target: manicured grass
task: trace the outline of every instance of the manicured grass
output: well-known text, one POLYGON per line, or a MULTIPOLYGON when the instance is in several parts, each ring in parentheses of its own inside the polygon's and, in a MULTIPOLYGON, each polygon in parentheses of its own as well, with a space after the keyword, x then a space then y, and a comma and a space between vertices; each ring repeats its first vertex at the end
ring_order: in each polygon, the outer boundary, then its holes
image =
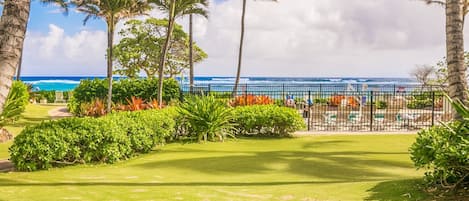
POLYGON ((138 157, 131 160, 112 165, 83 165, 29 173, 19 172, 0 174, 0 200, 214 200, 384 200, 422 200, 426 198, 417 186, 423 173, 415 170, 409 158, 408 148, 415 139, 415 135, 393 135, 343 136, 320 136, 285 139, 237 139, 222 143, 188 144, 169 144, 149 154, 138 157))
MULTIPOLYGON (((24 127, 28 125, 33 125, 38 123, 44 120, 46 120, 50 119, 49 114, 48 116, 48 111, 58 107, 58 105, 44 105, 34 104, 31 104, 27 105, 26 110, 23 114, 21 118, 17 121, 11 124, 6 126, 5 128, 9 131, 14 135, 15 135, 19 134, 24 127)), ((12 142, 11 141, 9 142, 0 144, 0 160, 9 158, 8 148, 11 146, 12 142)))

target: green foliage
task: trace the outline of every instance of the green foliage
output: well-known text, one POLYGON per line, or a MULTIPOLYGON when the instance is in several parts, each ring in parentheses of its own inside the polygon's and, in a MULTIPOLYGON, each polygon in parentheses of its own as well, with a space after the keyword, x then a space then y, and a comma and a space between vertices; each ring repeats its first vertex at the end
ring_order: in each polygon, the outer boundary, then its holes
MULTIPOLYGON (((37 101, 35 102, 39 102, 43 99, 47 100, 48 103, 54 103, 56 99, 56 91, 54 90, 50 91, 38 91, 32 92, 30 93, 32 98, 33 98, 37 101)), ((63 92, 63 99, 67 101, 70 97, 69 96, 69 92, 63 92)))
POLYGON ((410 109, 422 109, 430 107, 434 106, 433 105, 433 93, 435 93, 435 97, 440 97, 442 96, 442 92, 438 92, 426 91, 422 92, 416 91, 417 92, 413 92, 410 99, 407 103, 407 107, 410 109))
POLYGON ((149 152, 156 145, 164 142, 164 138, 174 131, 174 119, 163 110, 149 110, 131 113, 125 112, 112 114, 102 118, 68 118, 55 121, 44 122, 36 126, 25 128, 15 139, 13 144, 10 149, 11 160, 19 171, 32 171, 54 167, 79 163, 113 163, 117 161, 126 159, 136 154, 149 152))
POLYGON ((313 103, 316 104, 326 105, 329 101, 329 98, 315 98, 313 103))
POLYGON ((227 135, 231 135, 232 130, 234 125, 232 123, 233 116, 232 115, 232 109, 228 107, 226 103, 217 99, 212 96, 191 96, 186 99, 177 110, 181 116, 183 122, 187 123, 189 133, 196 136, 199 142, 203 140, 215 140, 216 136, 222 142, 227 135))
MULTIPOLYGON (((153 99, 157 98, 157 93, 158 79, 123 79, 114 82, 113 87, 113 95, 112 99, 114 103, 126 103, 132 96, 137 97, 149 102, 153 99)), ((91 103, 93 100, 100 99, 104 100, 107 96, 107 91, 108 89, 106 80, 94 79, 96 80, 82 80, 73 93, 73 96, 70 98, 68 106, 70 111, 79 116, 82 112, 80 108, 82 104, 91 103)), ((171 100, 180 98, 180 90, 178 82, 173 79, 164 79, 163 98, 164 102, 170 102, 171 100)))
POLYGON ((295 109, 285 107, 281 107, 274 105, 256 105, 252 106, 248 106, 240 107, 235 108, 235 119, 236 129, 239 135, 259 135, 282 136, 287 136, 294 132, 304 128, 305 126, 304 121, 295 109))
POLYGON ((2 127, 7 123, 16 120, 25 110, 26 105, 29 103, 29 94, 27 85, 19 81, 14 81, 11 88, 3 109, 3 111, 0 116, 0 127, 2 127))
MULTIPOLYGON (((116 73, 132 78, 137 78, 141 71, 145 72, 148 77, 155 77, 158 71, 158 67, 160 59, 160 54, 166 38, 166 31, 168 24, 168 20, 163 19, 150 18, 144 21, 136 20, 130 20, 125 23, 126 28, 118 33, 123 39, 114 48, 114 59, 117 64, 117 68, 116 73)), ((180 73, 189 67, 189 40, 181 25, 175 24, 169 47, 166 64, 165 74, 171 77, 180 73)), ((208 57, 207 54, 199 47, 195 44, 194 49, 194 61, 197 63, 208 57)))
POLYGON ((444 187, 459 188, 469 185, 469 108, 468 108, 459 102, 452 102, 453 106, 464 119, 462 121, 450 123, 446 125, 433 127, 419 132, 416 141, 410 149, 411 158, 417 168, 424 168, 428 170, 425 175, 426 181, 430 184, 436 184, 444 187))
POLYGON ((375 104, 377 109, 386 109, 387 107, 387 102, 385 101, 377 101, 375 104))

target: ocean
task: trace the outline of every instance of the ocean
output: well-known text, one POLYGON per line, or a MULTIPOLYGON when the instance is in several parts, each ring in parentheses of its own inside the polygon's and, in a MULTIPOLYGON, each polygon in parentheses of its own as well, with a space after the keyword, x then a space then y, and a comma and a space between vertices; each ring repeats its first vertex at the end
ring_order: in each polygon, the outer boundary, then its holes
MULTIPOLYGON (((414 79, 408 78, 362 78, 346 77, 342 78, 334 77, 326 78, 328 77, 310 77, 306 78, 290 77, 243 77, 240 81, 241 84, 245 86, 301 86, 334 85, 339 85, 343 86, 352 85, 357 87, 365 85, 370 86, 376 86, 380 87, 385 86, 395 86, 393 87, 419 85, 414 79)), ((32 85, 34 91, 45 90, 72 91, 80 82, 80 80, 93 79, 104 79, 104 77, 88 77, 84 76, 80 77, 68 77, 64 76, 58 77, 44 77, 26 76, 21 78, 21 80, 32 85)), ((209 85, 216 89, 222 89, 234 84, 235 78, 231 77, 195 77, 195 84, 198 85, 205 86, 209 85)), ((188 79, 177 78, 181 85, 188 85, 188 79)))

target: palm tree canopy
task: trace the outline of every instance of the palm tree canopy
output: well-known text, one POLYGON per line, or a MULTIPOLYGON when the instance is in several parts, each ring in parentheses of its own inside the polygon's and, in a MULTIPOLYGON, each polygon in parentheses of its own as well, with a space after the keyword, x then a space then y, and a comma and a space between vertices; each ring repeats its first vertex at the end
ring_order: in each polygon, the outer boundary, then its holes
MULTIPOLYGON (((208 12, 206 8, 210 5, 209 4, 208 0, 175 0, 174 13, 174 18, 177 18, 186 15, 192 14, 196 15, 200 15, 206 18, 208 18, 208 12)), ((171 9, 170 10, 171 4, 171 0, 150 0, 151 3, 154 3, 158 9, 165 12, 169 12, 171 9)))
MULTIPOLYGON (((428 4, 438 4, 444 6, 446 5, 446 0, 422 0, 424 1, 428 4)), ((464 9, 464 15, 467 15, 469 12, 469 0, 464 0, 464 6, 463 11, 464 9)))
POLYGON ((145 12, 151 9, 147 1, 143 0, 71 0, 72 4, 76 5, 77 11, 87 14, 83 22, 85 25, 89 19, 104 18, 107 23, 114 23, 111 25, 115 25, 119 20, 145 14, 145 12))

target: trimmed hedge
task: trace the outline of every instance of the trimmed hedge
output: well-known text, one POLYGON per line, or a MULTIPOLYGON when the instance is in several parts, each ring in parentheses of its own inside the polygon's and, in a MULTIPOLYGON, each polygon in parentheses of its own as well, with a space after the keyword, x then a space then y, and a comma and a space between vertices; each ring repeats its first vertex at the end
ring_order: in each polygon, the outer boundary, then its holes
POLYGON ((250 106, 236 107, 234 111, 234 122, 236 126, 237 135, 256 135, 279 136, 288 136, 292 133, 299 130, 304 128, 305 124, 303 119, 298 113, 295 109, 285 107, 281 107, 274 105, 254 105, 250 106))
MULTIPOLYGON (((141 98, 145 101, 150 101, 157 98, 158 79, 122 79, 113 82, 113 95, 112 97, 113 103, 127 103, 127 100, 133 97, 141 98)), ((82 80, 73 92, 73 96, 69 100, 69 110, 76 115, 80 114, 80 106, 84 103, 89 103, 97 99, 105 100, 107 96, 108 86, 106 79, 96 79, 92 80, 82 80)), ((181 94, 179 85, 177 81, 173 79, 165 79, 163 89, 163 100, 167 103, 172 100, 179 100, 181 94)))
POLYGON ((10 152, 11 160, 17 169, 23 171, 32 171, 59 166, 81 163, 113 163, 117 161, 126 159, 140 153, 146 153, 150 151, 157 145, 163 143, 165 138, 174 132, 175 123, 171 112, 164 110, 149 110, 147 111, 114 113, 102 118, 68 118, 55 121, 44 122, 36 126, 25 128, 15 139, 13 144, 10 148, 10 152))

